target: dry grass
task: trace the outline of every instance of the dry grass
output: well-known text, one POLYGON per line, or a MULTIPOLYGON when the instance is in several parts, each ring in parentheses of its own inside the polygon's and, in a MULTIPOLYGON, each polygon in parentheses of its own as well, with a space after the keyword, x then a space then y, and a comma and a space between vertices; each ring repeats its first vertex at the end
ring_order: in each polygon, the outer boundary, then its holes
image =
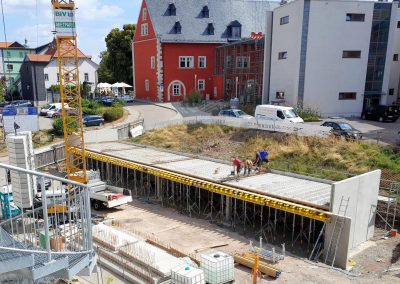
POLYGON ((363 173, 378 168, 383 168, 388 175, 397 175, 400 171, 400 155, 390 148, 368 143, 353 142, 335 138, 328 138, 324 139, 313 137, 305 137, 260 131, 240 129, 216 125, 202 125, 183 125, 173 126, 145 133, 144 135, 133 140, 134 142, 177 151, 193 153, 227 160, 234 156, 238 156, 242 159, 254 158, 256 152, 264 148, 270 152, 271 166, 276 169, 287 170, 337 180, 356 174, 363 173))

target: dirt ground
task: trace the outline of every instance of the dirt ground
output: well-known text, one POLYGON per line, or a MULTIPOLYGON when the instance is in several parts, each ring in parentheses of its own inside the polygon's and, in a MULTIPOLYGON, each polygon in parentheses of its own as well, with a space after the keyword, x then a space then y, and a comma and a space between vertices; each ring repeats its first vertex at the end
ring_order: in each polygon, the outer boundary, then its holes
MULTIPOLYGON (((249 239, 212 224, 207 221, 188 217, 180 214, 176 210, 144 202, 135 199, 131 204, 123 206, 118 209, 98 212, 99 215, 103 215, 106 219, 118 221, 123 224, 124 229, 147 235, 154 235, 165 244, 169 244, 178 249, 187 253, 201 253, 218 250, 232 254, 236 252, 243 252, 249 249, 249 239), (213 246, 218 246, 214 249, 208 249, 213 246)), ((356 264, 350 272, 333 269, 321 263, 314 263, 287 253, 285 259, 275 266, 283 271, 279 279, 263 278, 260 283, 324 283, 400 283, 400 237, 388 239, 382 239, 377 237, 368 248, 352 257, 356 264), (385 271, 389 269, 394 271, 385 271)), ((235 273, 236 283, 244 284, 251 283, 250 269, 236 266, 235 273)), ((377 235, 382 235, 378 230, 377 235)))

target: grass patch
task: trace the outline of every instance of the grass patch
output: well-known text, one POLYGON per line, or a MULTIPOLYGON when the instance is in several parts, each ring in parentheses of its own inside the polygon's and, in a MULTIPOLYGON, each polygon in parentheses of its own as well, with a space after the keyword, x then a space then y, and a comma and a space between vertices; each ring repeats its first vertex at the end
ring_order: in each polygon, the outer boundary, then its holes
POLYGON ((304 137, 279 133, 271 133, 260 131, 234 128, 225 126, 195 124, 197 125, 181 125, 168 127, 148 132, 141 136, 134 138, 132 142, 183 152, 199 154, 228 161, 233 156, 238 156, 242 159, 254 158, 256 152, 264 148, 270 152, 271 168, 335 180, 339 180, 376 169, 383 169, 383 174, 388 177, 395 177, 395 180, 400 180, 400 154, 391 148, 369 143, 363 143, 334 138, 304 137))

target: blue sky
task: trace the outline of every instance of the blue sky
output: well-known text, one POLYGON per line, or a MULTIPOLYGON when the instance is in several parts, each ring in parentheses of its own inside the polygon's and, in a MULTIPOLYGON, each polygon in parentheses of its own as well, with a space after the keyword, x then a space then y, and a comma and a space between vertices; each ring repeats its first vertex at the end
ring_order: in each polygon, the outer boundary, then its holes
MULTIPOLYGON (((99 62, 98 56, 100 52, 106 49, 104 38, 112 28, 122 28, 123 24, 130 23, 136 23, 138 16, 141 0, 74 0, 78 8, 76 15, 78 42, 79 47, 85 54, 92 55, 94 61, 99 62)), ((26 37, 29 47, 34 47, 48 42, 52 40, 53 36, 51 32, 53 30, 52 21, 51 0, 3 0, 6 24, 7 38, 8 41, 17 41, 23 44, 26 37)), ((0 41, 4 41, 3 27, 1 25, 0 41)))

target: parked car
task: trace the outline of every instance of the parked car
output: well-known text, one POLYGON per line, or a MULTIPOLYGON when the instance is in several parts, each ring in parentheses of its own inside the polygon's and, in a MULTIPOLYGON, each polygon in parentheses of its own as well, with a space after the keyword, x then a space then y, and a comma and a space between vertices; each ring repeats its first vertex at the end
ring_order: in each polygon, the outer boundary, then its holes
POLYGON ((100 126, 104 125, 104 118, 102 116, 94 115, 88 115, 83 118, 83 122, 84 126, 100 126))
MULTIPOLYGON (((47 117, 52 118, 57 118, 61 117, 62 112, 62 108, 56 108, 56 109, 48 111, 47 113, 47 117)), ((66 108, 67 115, 77 115, 79 111, 73 108, 68 108, 70 107, 66 108)))
POLYGON ((344 122, 340 122, 326 121, 320 126, 331 127, 333 135, 338 136, 342 136, 346 138, 347 140, 354 139, 362 139, 362 133, 358 130, 354 128, 348 123, 344 122))
POLYGON ((114 98, 105 98, 101 100, 102 104, 106 106, 112 106, 114 104, 115 100, 114 98))
POLYGON ((400 115, 400 106, 391 106, 378 105, 374 106, 371 106, 365 109, 362 113, 361 118, 364 119, 373 120, 377 120, 381 122, 386 121, 390 121, 395 122, 399 119, 400 115))
POLYGON ((125 95, 119 98, 126 103, 130 103, 134 102, 134 98, 133 97, 128 95, 125 95))
POLYGON ((12 102, 8 105, 4 107, 31 107, 32 105, 33 104, 29 101, 27 100, 16 100, 12 102))
POLYGON ((2 101, 4 102, 0 102, 0 107, 4 107, 10 104, 8 101, 2 101))
POLYGON ((238 118, 249 119, 254 118, 253 116, 249 115, 241 110, 237 109, 228 109, 224 110, 221 110, 218 115, 219 116, 235 117, 238 118))

